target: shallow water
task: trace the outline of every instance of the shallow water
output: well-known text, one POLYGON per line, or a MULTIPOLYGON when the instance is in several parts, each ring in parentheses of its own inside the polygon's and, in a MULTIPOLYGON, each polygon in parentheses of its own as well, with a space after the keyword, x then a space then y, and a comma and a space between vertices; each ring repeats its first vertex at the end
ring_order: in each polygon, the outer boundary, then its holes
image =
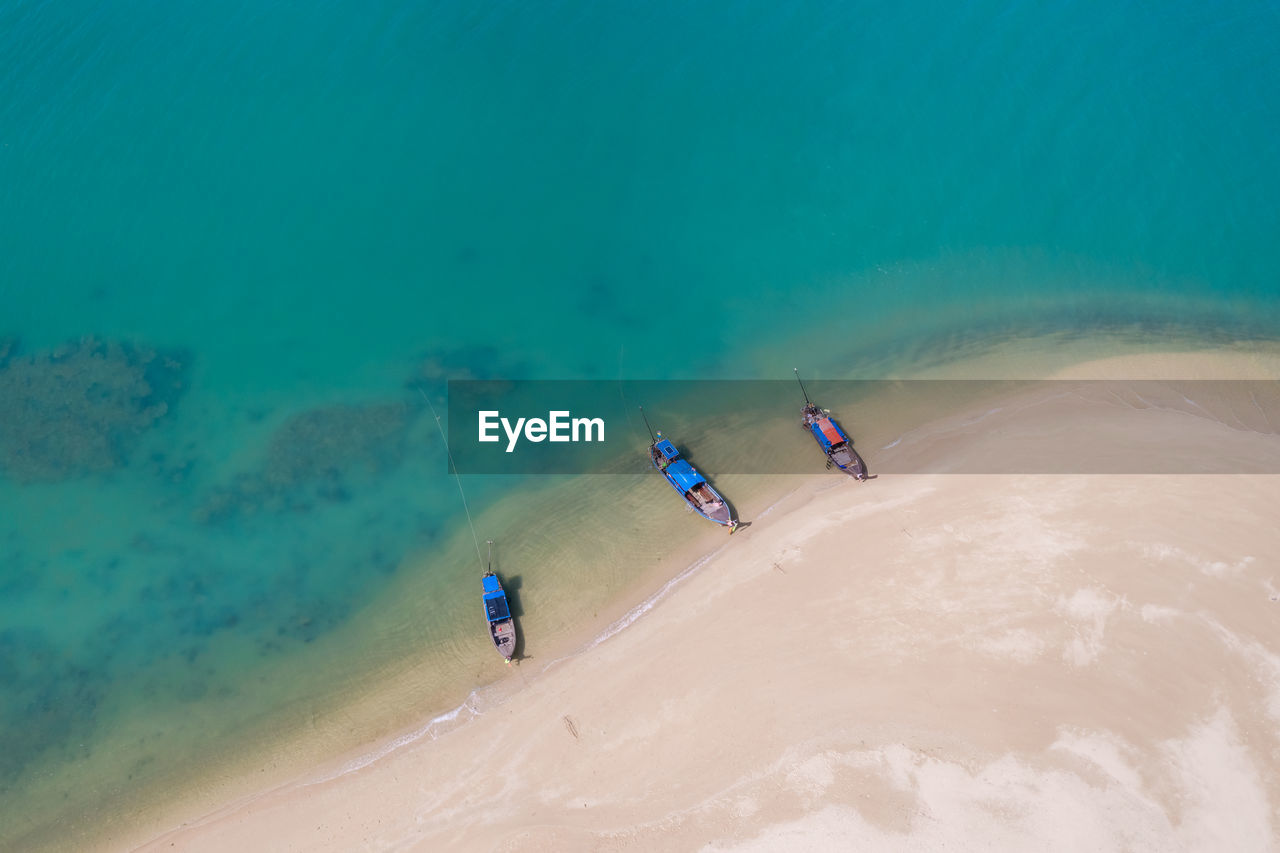
MULTIPOLYGON (((423 390, 439 406, 446 378, 786 378, 793 364, 829 376, 869 375, 982 340, 1038 333, 1122 330, 1157 347, 1168 328, 1209 340, 1274 337, 1280 321, 1280 172, 1278 18, 1255 4, 1173 4, 1156 17, 1139 4, 866 8, 814 3, 611 3, 378 5, 19 3, 0 12, 0 340, 0 446, 0 842, 67 827, 158 782, 185 778, 254 733, 307 733, 337 745, 373 736, 406 711, 369 712, 339 736, 318 722, 340 698, 391 682, 431 706, 496 676, 474 634, 475 556, 423 390)), ((468 494, 539 630, 565 631, 699 528, 655 542, 644 525, 667 497, 651 482, 575 489, 534 479, 469 477, 468 494), (553 523, 512 530, 543 494, 553 523)))

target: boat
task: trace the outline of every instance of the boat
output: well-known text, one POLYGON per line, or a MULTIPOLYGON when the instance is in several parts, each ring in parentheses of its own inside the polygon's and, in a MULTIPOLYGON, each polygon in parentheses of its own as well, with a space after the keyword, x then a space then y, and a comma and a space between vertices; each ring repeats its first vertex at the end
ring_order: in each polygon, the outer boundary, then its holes
POLYGON ((651 462, 662 474, 693 511, 715 523, 733 529, 737 523, 733 518, 731 509, 728 504, 711 486, 701 474, 682 458, 674 445, 659 432, 650 448, 651 462))
POLYGON ((490 637, 496 649, 504 658, 509 665, 515 653, 517 634, 507 597, 499 579, 491 569, 491 541, 490 544, 490 567, 483 576, 483 597, 490 637))
MULTIPOLYGON (((821 408, 811 402, 801 380, 800 384, 805 397, 805 404, 802 410, 802 426, 810 432, 827 458, 827 467, 834 465, 859 481, 867 481, 866 465, 854 448, 852 440, 832 417, 829 411, 821 408)), ((797 367, 796 378, 800 381, 797 367)))
POLYGON ((655 435, 651 433, 652 442, 649 448, 651 462, 693 511, 708 520, 725 527, 732 533, 738 523, 733 517, 732 509, 724 499, 688 461, 683 458, 673 443, 659 432, 655 435))

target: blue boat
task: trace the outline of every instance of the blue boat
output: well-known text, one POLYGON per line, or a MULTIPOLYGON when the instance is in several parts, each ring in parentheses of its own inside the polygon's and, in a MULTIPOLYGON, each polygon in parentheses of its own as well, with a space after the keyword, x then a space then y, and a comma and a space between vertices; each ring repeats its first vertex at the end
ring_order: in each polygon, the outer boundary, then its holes
POLYGON ((685 460, 671 442, 658 432, 649 448, 651 462, 693 511, 710 521, 728 528, 731 534, 737 525, 729 505, 710 485, 702 475, 685 460))
POLYGON ((497 650, 509 664, 514 656, 517 636, 514 622, 506 595, 498 578, 491 568, 491 541, 490 544, 490 568, 483 576, 483 598, 491 639, 497 650))
MULTIPOLYGON (((830 415, 829 411, 821 408, 811 402, 808 397, 802 382, 800 384, 805 397, 805 405, 802 410, 802 426, 810 432, 827 458, 827 467, 834 465, 859 481, 867 481, 867 475, 865 463, 853 447, 853 441, 830 415)), ((799 382, 798 367, 795 376, 799 382)))

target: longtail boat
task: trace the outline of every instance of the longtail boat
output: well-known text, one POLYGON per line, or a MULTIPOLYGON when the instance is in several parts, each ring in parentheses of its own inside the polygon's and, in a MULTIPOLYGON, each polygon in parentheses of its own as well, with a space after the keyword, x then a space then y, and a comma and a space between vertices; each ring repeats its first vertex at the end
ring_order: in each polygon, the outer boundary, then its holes
MULTIPOLYGON (((859 481, 867 481, 866 465, 854 448, 852 440, 831 416, 829 410, 823 409, 812 403, 808 397, 802 382, 800 382, 805 398, 805 404, 802 410, 802 426, 810 432, 827 458, 827 467, 834 465, 859 481)), ((800 381, 797 367, 796 378, 800 381)))
POLYGON ((498 578, 491 568, 491 541, 490 543, 490 567, 483 576, 483 598, 491 640, 497 650, 509 665, 515 652, 517 635, 514 622, 505 592, 498 578))
POLYGON ((658 470, 692 510, 704 518, 727 528, 731 534, 738 524, 729 505, 688 461, 684 459, 671 441, 658 432, 653 438, 649 450, 650 459, 654 468, 658 470))

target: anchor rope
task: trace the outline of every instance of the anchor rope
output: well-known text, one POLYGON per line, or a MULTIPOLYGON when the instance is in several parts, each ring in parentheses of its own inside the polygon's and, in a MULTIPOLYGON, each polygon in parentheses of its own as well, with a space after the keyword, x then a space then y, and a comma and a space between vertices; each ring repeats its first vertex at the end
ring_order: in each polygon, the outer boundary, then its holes
POLYGON ((461 498, 462 503, 472 535, 479 565, 484 571, 485 565, 479 546, 478 536, 472 518, 459 473, 453 459, 446 435, 441 424, 440 418, 425 391, 418 384, 417 389, 428 404, 445 447, 450 467, 455 479, 461 498))

